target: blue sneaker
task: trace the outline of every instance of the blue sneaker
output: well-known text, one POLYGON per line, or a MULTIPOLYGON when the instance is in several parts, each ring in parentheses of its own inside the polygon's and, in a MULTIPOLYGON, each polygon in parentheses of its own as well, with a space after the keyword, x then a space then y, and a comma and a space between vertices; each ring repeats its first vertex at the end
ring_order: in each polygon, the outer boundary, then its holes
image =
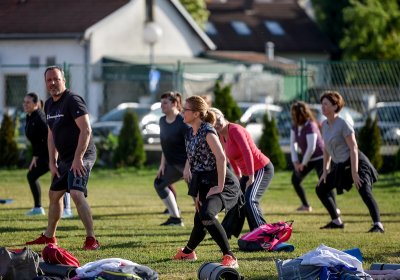
POLYGON ((33 208, 25 214, 28 216, 34 216, 41 215, 45 215, 45 211, 43 207, 35 207, 33 208))

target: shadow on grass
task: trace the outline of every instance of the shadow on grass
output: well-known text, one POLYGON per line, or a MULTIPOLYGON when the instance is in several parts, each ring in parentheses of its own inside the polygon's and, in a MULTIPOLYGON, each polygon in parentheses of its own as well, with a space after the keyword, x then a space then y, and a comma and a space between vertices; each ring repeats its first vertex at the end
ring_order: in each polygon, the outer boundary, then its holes
POLYGON ((133 242, 128 242, 116 244, 109 244, 108 243, 107 248, 114 249, 118 249, 135 248, 141 248, 143 247, 143 243, 141 242, 137 242, 131 241, 133 242))
POLYGON ((31 232, 38 231, 38 229, 36 228, 32 228, 28 229, 24 228, 6 227, 0 227, 0 232, 4 233, 8 233, 25 232, 31 232))

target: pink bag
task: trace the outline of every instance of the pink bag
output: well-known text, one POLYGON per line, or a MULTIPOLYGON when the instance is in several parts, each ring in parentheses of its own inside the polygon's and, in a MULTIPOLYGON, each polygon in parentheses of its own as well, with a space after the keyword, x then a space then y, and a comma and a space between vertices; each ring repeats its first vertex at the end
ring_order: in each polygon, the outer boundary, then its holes
POLYGON ((261 225, 261 226, 248 233, 245 234, 238 239, 239 249, 245 251, 260 251, 264 250, 269 251, 273 251, 276 246, 277 245, 290 239, 292 231, 292 227, 293 221, 283 222, 285 221, 281 221, 274 223, 261 225))
POLYGON ((54 244, 50 243, 43 249, 42 253, 42 257, 45 262, 51 264, 62 264, 71 266, 80 267, 80 263, 79 263, 78 259, 65 249, 61 248, 54 244))

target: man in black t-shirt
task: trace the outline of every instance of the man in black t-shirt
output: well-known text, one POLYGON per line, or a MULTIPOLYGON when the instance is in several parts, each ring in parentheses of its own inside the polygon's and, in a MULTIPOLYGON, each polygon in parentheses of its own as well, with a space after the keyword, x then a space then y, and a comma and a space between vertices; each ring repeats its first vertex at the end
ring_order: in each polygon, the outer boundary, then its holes
POLYGON ((91 168, 93 167, 96 157, 96 149, 91 136, 91 130, 87 108, 83 98, 66 89, 66 83, 63 70, 57 66, 49 66, 44 73, 47 89, 51 96, 45 103, 45 110, 48 127, 49 168, 52 175, 52 181, 49 192, 50 201, 48 219, 48 225, 46 231, 38 238, 25 244, 39 244, 58 243, 55 236, 57 225, 62 215, 62 198, 65 192, 70 193, 86 231, 86 238, 83 248, 85 250, 95 250, 100 248, 100 245, 94 234, 92 214, 86 198, 87 194, 87 185, 91 168))

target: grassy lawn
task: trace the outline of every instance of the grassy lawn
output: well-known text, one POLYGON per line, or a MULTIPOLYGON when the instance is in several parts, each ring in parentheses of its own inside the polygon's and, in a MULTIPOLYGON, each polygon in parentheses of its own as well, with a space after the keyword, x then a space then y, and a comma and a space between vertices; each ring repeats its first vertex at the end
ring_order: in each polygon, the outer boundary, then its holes
MULTIPOLYGON (((104 258, 117 257, 127 259, 151 267, 159 273, 161 279, 197 279, 197 270, 203 262, 219 262, 222 257, 216 244, 207 237, 196 250, 199 260, 193 263, 170 261, 171 257, 176 253, 176 249, 185 245, 191 231, 194 207, 185 185, 181 182, 177 184, 179 205, 184 219, 185 227, 160 227, 159 224, 165 221, 167 216, 161 214, 164 208, 152 185, 156 169, 136 170, 132 169, 110 170, 94 169, 89 182, 89 202, 92 208, 96 234, 102 246, 99 251, 81 251, 85 233, 74 207, 75 218, 68 220, 62 220, 59 225, 57 235, 59 246, 71 251, 80 261, 82 265, 88 262, 104 258)), ((300 203, 291 185, 289 172, 279 172, 275 176, 262 201, 262 206, 266 219, 270 222, 281 220, 294 220, 293 233, 289 242, 295 246, 295 251, 290 253, 261 252, 249 253, 238 251, 237 238, 233 237, 230 241, 232 248, 239 259, 239 272, 248 279, 278 279, 274 259, 296 258, 322 244, 342 250, 357 247, 362 250, 364 261, 364 269, 368 269, 371 263, 379 262, 388 263, 400 263, 400 173, 382 175, 374 188, 374 194, 379 204, 386 234, 366 234, 371 225, 370 215, 355 189, 337 198, 345 225, 345 230, 318 230, 329 221, 329 216, 317 198, 314 189, 317 180, 313 174, 305 182, 309 199, 314 210, 310 213, 295 213, 300 203)), ((0 198, 12 198, 15 202, 0 206, 0 245, 12 248, 20 248, 24 242, 37 237, 44 229, 47 224, 47 217, 27 217, 23 214, 32 207, 32 197, 27 183, 25 170, 0 170, 0 198)), ((43 205, 47 211, 48 200, 47 193, 50 178, 48 174, 41 179, 43 195, 43 205)), ((35 245, 33 249, 38 252, 45 246, 35 245)), ((242 233, 249 231, 246 223, 242 233)))

